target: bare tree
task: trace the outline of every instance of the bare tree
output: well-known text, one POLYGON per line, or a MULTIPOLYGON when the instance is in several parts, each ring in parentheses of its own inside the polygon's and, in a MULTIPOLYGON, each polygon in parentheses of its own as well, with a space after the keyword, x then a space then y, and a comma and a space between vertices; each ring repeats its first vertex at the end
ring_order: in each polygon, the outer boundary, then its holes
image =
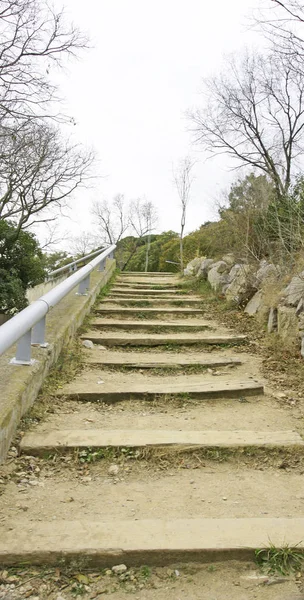
POLYGON ((99 236, 95 235, 90 231, 83 231, 81 234, 71 239, 71 248, 73 255, 77 255, 77 257, 84 257, 95 249, 97 250, 100 249, 100 240, 99 236))
POLYGON ((195 162, 188 156, 181 160, 178 166, 173 173, 174 178, 174 182, 179 198, 182 210, 181 217, 180 249, 180 268, 182 274, 183 272, 183 243, 184 231, 186 220, 186 214, 188 203, 189 203, 191 187, 193 182, 193 175, 192 173, 195 162))
POLYGON ((95 218, 97 226, 101 234, 103 241, 109 244, 117 244, 127 230, 129 225, 129 209, 128 204, 122 194, 117 194, 110 203, 106 200, 98 201, 93 204, 92 212, 95 218))
POLYGON ((0 165, 0 219, 9 219, 15 224, 17 237, 20 230, 30 227, 34 224, 55 220, 62 208, 66 206, 67 200, 74 190, 86 182, 91 176, 91 168, 94 158, 93 152, 86 152, 78 145, 63 141, 57 128, 34 123, 30 123, 27 127, 22 129, 7 141, 0 165))
POLYGON ((152 202, 141 199, 137 199, 131 203, 130 212, 130 223, 138 238, 138 241, 147 236, 145 241, 146 245, 145 272, 148 272, 149 255, 151 240, 151 233, 156 228, 158 220, 157 210, 156 209, 152 202))
POLYGON ((63 12, 52 9, 50 4, 41 0, 0 0, 0 123, 2 127, 1 137, 6 132, 20 128, 30 120, 50 116, 54 118, 59 117, 52 110, 51 103, 57 88, 49 76, 52 66, 59 67, 63 56, 75 55, 82 48, 87 47, 87 39, 79 30, 72 25, 65 23, 65 16, 63 12))
POLYGON ((197 140, 211 155, 225 153, 237 160, 238 166, 248 165, 265 173, 274 184, 278 200, 286 195, 290 186, 292 174, 299 158, 303 154, 304 100, 304 76, 290 67, 288 62, 274 54, 263 56, 248 54, 239 62, 231 58, 224 73, 206 82, 208 101, 205 107, 190 114, 197 140))

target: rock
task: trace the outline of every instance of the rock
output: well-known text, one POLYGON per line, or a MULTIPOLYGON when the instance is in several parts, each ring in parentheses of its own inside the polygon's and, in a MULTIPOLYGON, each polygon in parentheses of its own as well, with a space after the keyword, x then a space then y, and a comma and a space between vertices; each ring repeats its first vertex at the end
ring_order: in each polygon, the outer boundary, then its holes
POLYGON ((296 309, 296 313, 298 317, 301 313, 303 313, 304 309, 304 302, 303 298, 301 298, 296 309))
POLYGON ((224 261, 228 266, 232 267, 236 262, 235 256, 231 253, 228 254, 222 257, 222 261, 224 261))
POLYGON ((108 474, 112 476, 116 476, 119 472, 119 468, 118 465, 113 464, 112 466, 111 464, 108 470, 108 474))
POLYGON ((214 260, 213 259, 209 259, 205 258, 207 259, 203 259, 201 263, 197 272, 197 276, 198 278, 207 279, 208 272, 213 264, 214 264, 214 260))
POLYGON ((251 573, 245 576, 241 576, 240 578, 240 582, 246 585, 245 586, 245 587, 249 587, 253 585, 259 586, 257 585, 266 584, 269 580, 269 576, 254 572, 251 572, 251 573))
POLYGON ((192 276, 196 274, 202 261, 205 258, 203 257, 197 257, 188 263, 187 267, 184 270, 184 275, 187 276, 192 276))
POLYGON ((269 284, 270 281, 274 281, 278 278, 281 273, 279 267, 278 267, 271 263, 267 263, 267 260, 261 260, 259 268, 256 273, 256 279, 255 284, 258 289, 264 284, 269 284))
POLYGON ((112 572, 118 575, 120 575, 126 572, 127 570, 127 566, 123 564, 121 564, 112 567, 112 572))
POLYGON ((304 359, 304 337, 302 337, 301 342, 301 355, 304 359))
POLYGON ((83 346, 89 349, 93 349, 94 347, 94 345, 92 341, 90 340, 83 340, 82 343, 83 346))
POLYGON ((284 306, 278 306, 278 334, 286 344, 290 346, 294 345, 298 343, 299 337, 299 324, 295 308, 291 308, 284 306))
POLYGON ((212 288, 216 291, 221 291, 224 285, 227 285, 228 281, 228 271, 229 267, 224 261, 220 261, 213 264, 210 269, 208 273, 208 280, 212 288))
POLYGON ((268 320, 267 329, 268 333, 273 333, 271 332, 277 331, 277 308, 272 307, 270 310, 268 320))
POLYGON ((304 296, 304 271, 297 276, 293 277, 288 285, 283 292, 282 296, 285 305, 290 306, 298 306, 301 300, 304 296))
POLYGON ((57 600, 66 600, 66 598, 64 596, 60 595, 59 595, 54 599, 57 600))
POLYGON ((222 274, 230 270, 230 268, 225 261, 221 260, 213 264, 212 269, 216 269, 218 273, 222 274))
POLYGON ((252 275, 252 267, 246 264, 242 265, 236 264, 238 265, 233 266, 229 273, 228 278, 229 284, 226 289, 225 293, 226 299, 230 302, 234 302, 239 304, 254 294, 253 280, 252 275))
POLYGON ((249 316, 253 316, 256 315, 261 308, 263 304, 263 295, 261 290, 258 290, 250 300, 246 306, 244 310, 244 312, 248 314, 249 316))

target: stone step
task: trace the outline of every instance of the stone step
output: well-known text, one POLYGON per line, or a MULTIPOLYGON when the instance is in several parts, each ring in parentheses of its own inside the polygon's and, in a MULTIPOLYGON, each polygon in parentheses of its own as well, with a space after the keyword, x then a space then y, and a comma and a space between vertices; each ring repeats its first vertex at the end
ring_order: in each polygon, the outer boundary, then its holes
POLYGON ((175 321, 171 322, 158 320, 154 321, 149 321, 145 319, 138 321, 129 320, 129 321, 106 319, 97 319, 91 322, 91 326, 95 329, 104 329, 109 328, 109 329, 132 330, 141 330, 158 329, 162 328, 168 330, 172 330, 197 331, 209 329, 214 329, 216 325, 212 325, 207 322, 188 320, 188 322, 175 321))
POLYGON ((282 518, 224 518, 216 519, 204 518, 182 519, 112 520, 108 522, 84 519, 73 521, 58 520, 21 522, 11 520, 0 528, 0 562, 3 567, 14 566, 22 564, 43 564, 60 566, 64 563, 80 562, 87 567, 110 567, 123 563, 129 566, 154 565, 166 565, 178 562, 210 562, 228 560, 254 560, 256 548, 268 548, 270 544, 277 548, 289 548, 301 553, 304 549, 304 518, 282 518))
POLYGON ((119 346, 146 346, 150 347, 161 346, 172 346, 211 345, 236 345, 241 344, 247 341, 247 337, 244 335, 221 334, 215 335, 203 335, 198 332, 190 334, 185 333, 167 334, 147 334, 133 333, 125 336, 118 335, 114 332, 99 333, 94 331, 88 331, 85 335, 81 336, 83 340, 90 340, 94 343, 110 347, 119 346))
POLYGON ((107 448, 111 447, 118 448, 125 447, 136 448, 155 447, 198 448, 223 448, 227 449, 248 448, 267 448, 304 447, 304 442, 298 433, 294 431, 267 431, 263 432, 243 430, 231 431, 199 431, 145 430, 122 430, 82 429, 80 430, 58 430, 40 433, 26 433, 20 444, 20 450, 28 455, 40 455, 46 452, 55 452, 59 450, 68 450, 80 448, 107 448))
POLYGON ((151 377, 144 382, 134 383, 132 375, 126 375, 119 384, 115 378, 104 381, 105 376, 93 371, 82 373, 72 382, 57 390, 56 397, 64 396, 74 400, 97 401, 111 404, 119 401, 135 399, 142 400, 153 400, 157 397, 183 397, 195 399, 237 398, 247 396, 256 396, 264 393, 264 387, 262 383, 252 380, 228 380, 214 381, 214 378, 203 381, 201 376, 189 376, 181 381, 175 377, 167 378, 151 377), (102 383, 98 383, 101 379, 102 383))
POLYGON ((168 290, 173 289, 183 290, 184 289, 181 285, 176 282, 172 282, 172 284, 168 283, 157 283, 153 282, 151 283, 136 281, 138 282, 130 281, 126 281, 116 278, 115 283, 116 286, 126 289, 132 288, 139 289, 147 290, 164 289, 168 290))
POLYGON ((193 297, 187 297, 183 295, 182 297, 171 296, 159 298, 158 297, 148 298, 143 298, 123 296, 112 295, 110 294, 102 300, 102 303, 106 303, 117 304, 122 306, 126 306, 131 305, 142 307, 144 301, 144 306, 151 306, 166 305, 171 307, 176 305, 178 306, 182 305, 185 306, 189 305, 193 307, 202 307, 203 302, 203 298, 193 297))
POLYGON ((119 352, 108 352, 101 354, 94 349, 85 356, 85 362, 90 365, 142 369, 163 369, 193 367, 203 367, 208 368, 215 367, 217 368, 225 366, 237 366, 243 364, 240 359, 225 357, 214 357, 212 352, 211 356, 201 357, 182 355, 169 355, 164 353, 154 354, 152 358, 150 353, 135 353, 129 352, 125 353, 119 352))
POLYGON ((133 288, 115 287, 117 286, 111 288, 111 294, 115 295, 119 294, 124 295, 135 295, 133 296, 139 295, 150 296, 148 295, 155 296, 159 295, 164 296, 173 294, 174 295, 176 294, 185 295, 183 291, 175 288, 168 289, 156 289, 158 290, 152 289, 133 288))
POLYGON ((110 314, 133 315, 137 315, 141 313, 152 316, 159 315, 167 315, 171 316, 180 315, 186 315, 191 316, 202 315, 205 313, 201 309, 185 308, 181 308, 177 307, 173 308, 149 308, 143 307, 139 310, 138 308, 99 308, 95 309, 95 313, 100 314, 110 314))
POLYGON ((145 272, 137 271, 133 272, 129 271, 124 271, 120 273, 119 277, 123 277, 122 278, 131 276, 132 277, 146 277, 147 279, 150 277, 177 277, 177 273, 167 272, 145 272))

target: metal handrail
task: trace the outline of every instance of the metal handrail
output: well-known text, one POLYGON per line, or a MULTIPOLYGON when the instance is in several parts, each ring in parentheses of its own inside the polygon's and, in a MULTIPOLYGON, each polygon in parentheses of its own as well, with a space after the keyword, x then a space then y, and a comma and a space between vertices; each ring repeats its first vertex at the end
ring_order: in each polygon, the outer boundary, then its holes
POLYGON ((104 249, 105 248, 100 248, 100 249, 80 258, 69 263, 60 268, 56 269, 48 274, 47 277, 46 281, 48 281, 59 274, 64 272, 67 271, 73 272, 74 271, 76 266, 82 262, 90 258, 92 258, 96 256, 101 253, 104 249))
POLYGON ((107 257, 112 258, 116 245, 112 245, 87 264, 23 310, 0 327, 0 356, 10 348, 14 344, 18 341, 16 355, 10 362, 13 364, 23 364, 30 365, 34 362, 31 358, 31 345, 45 347, 48 345, 45 341, 45 327, 46 315, 54 306, 79 284, 78 295, 86 295, 88 288, 89 290, 91 272, 98 266, 100 271, 104 270, 104 264, 107 257))

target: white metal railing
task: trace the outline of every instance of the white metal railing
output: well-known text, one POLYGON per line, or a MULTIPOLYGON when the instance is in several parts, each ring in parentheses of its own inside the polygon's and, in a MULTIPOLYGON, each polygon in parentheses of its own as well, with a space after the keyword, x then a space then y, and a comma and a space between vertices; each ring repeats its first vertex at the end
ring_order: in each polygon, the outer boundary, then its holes
POLYGON ((71 273, 77 270, 77 265, 83 262, 100 254, 104 249, 105 248, 100 248, 100 249, 80 258, 69 263, 51 272, 47 275, 46 281, 48 281, 54 277, 55 276, 59 275, 64 272, 67 271, 71 273))
POLYGON ((106 258, 113 258, 113 254, 116 246, 112 245, 102 252, 86 265, 73 274, 12 318, 0 327, 0 356, 10 348, 14 344, 18 342, 15 357, 9 362, 16 365, 30 365, 34 362, 31 358, 31 346, 47 347, 48 345, 45 339, 46 314, 70 292, 78 285, 78 295, 86 295, 90 285, 90 274, 98 266, 100 271, 104 271, 106 258))

